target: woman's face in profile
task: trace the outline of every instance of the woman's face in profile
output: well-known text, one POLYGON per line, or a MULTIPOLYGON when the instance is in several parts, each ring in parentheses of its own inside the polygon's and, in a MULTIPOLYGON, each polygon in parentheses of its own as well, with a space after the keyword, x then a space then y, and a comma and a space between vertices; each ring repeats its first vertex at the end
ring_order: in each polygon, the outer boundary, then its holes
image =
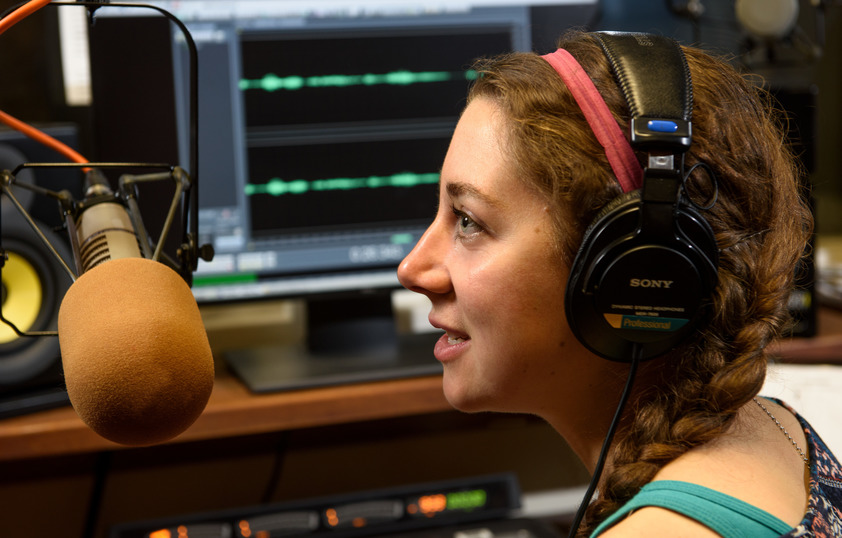
POLYGON ((562 359, 564 347, 574 341, 565 320, 563 300, 567 271, 556 251, 550 204, 518 179, 504 156, 508 148, 501 112, 496 104, 486 99, 476 99, 466 109, 456 129, 442 169, 438 210, 435 220, 399 269, 399 278, 405 287, 431 298, 430 323, 446 332, 435 346, 435 355, 444 367, 444 391, 452 406, 465 411, 490 411, 539 412, 549 394, 558 394, 558 377, 566 374, 562 359))

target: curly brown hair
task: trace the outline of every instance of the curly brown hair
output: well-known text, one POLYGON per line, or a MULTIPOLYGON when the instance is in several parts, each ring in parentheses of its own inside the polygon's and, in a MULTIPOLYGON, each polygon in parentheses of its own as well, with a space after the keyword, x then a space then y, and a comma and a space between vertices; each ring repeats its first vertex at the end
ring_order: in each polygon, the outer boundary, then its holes
MULTIPOLYGON (((803 257, 813 225, 811 210, 805 202, 800 169, 788 146, 780 115, 761 86, 735 70, 729 63, 697 49, 684 47, 693 83, 693 144, 685 159, 687 168, 704 162, 716 172, 718 192, 716 203, 704 214, 714 232, 720 252, 719 279, 700 330, 658 363, 658 381, 643 388, 629 405, 626 422, 615 438, 606 475, 602 479, 597 500, 590 505, 581 533, 586 534, 629 499, 665 465, 682 454, 721 435, 731 426, 739 409, 759 392, 765 378, 767 358, 765 348, 783 332, 789 319, 787 304, 797 264, 803 257)), ((587 227, 601 208, 622 193, 602 150, 575 101, 552 67, 535 53, 514 53, 479 61, 474 67, 479 73, 468 99, 492 98, 504 111, 509 131, 509 157, 521 180, 536 188, 554 204, 559 253, 564 263, 571 265, 587 227)), ((629 109, 599 44, 585 32, 566 34, 558 44, 572 54, 588 73, 623 131, 628 133, 629 109)), ((688 178, 687 194, 702 203, 713 194, 711 179, 699 169, 688 178)))

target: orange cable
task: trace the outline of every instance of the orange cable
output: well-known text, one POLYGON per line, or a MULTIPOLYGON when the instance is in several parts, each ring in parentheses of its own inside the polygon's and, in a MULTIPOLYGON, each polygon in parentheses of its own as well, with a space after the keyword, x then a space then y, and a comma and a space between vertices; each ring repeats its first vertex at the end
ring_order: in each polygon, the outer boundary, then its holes
POLYGON ((51 0, 31 0, 31 1, 15 10, 0 21, 0 35, 10 28, 18 22, 50 3, 51 0))
POLYGON ((0 110, 0 121, 10 127, 22 133, 36 141, 60 153, 72 161, 78 163, 86 163, 90 161, 70 147, 47 134, 23 122, 0 110))

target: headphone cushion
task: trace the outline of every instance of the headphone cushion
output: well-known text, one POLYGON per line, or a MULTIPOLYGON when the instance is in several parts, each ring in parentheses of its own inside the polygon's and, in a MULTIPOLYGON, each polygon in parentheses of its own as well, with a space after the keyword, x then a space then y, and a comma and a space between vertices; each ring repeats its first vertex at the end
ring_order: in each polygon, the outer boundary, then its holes
POLYGON ((692 205, 681 203, 675 208, 672 234, 659 229, 652 233, 640 228, 643 204, 639 190, 616 197, 601 210, 586 231, 570 272, 565 300, 568 322, 576 335, 587 347, 599 355, 614 360, 627 361, 633 344, 643 345, 643 358, 649 358, 670 350, 689 332, 698 320, 700 308, 715 286, 718 252, 714 236, 707 222, 692 205))

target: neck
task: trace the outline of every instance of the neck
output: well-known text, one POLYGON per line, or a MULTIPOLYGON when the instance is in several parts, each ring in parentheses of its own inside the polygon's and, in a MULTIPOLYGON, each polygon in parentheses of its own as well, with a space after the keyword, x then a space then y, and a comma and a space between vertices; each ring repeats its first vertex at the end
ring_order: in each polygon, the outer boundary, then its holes
POLYGON ((590 371, 593 375, 589 377, 582 375, 576 377, 567 389, 569 396, 559 400, 559 404, 542 416, 567 442, 589 471, 593 472, 605 437, 617 408, 630 368, 628 364, 616 363, 593 356, 588 359, 595 362, 584 372, 590 371))
MULTIPOLYGON (((591 355, 590 360, 596 362, 589 365, 588 371, 592 373, 591 378, 577 377, 574 390, 575 398, 564 398, 565 404, 557 406, 553 413, 549 413, 543 416, 558 433, 562 435, 590 472, 594 471, 602 446, 616 412, 631 369, 631 364, 610 361, 591 355)), ((621 428, 632 420, 634 405, 644 388, 653 383, 658 374, 660 359, 640 363, 619 427, 621 428)))

